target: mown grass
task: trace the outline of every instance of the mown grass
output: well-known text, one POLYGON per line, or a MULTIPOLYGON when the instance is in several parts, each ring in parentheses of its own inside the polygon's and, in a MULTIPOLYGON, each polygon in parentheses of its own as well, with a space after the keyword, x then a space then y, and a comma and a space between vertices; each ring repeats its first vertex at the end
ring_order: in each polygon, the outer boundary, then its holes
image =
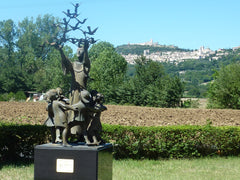
POLYGON ((240 158, 234 157, 229 158, 212 158, 194 159, 190 160, 186 159, 175 160, 161 160, 157 161, 149 160, 138 161, 128 160, 115 161, 113 171, 113 180, 129 180, 127 179, 135 180, 195 180, 233 180, 240 179, 240 158))
MULTIPOLYGON (((156 161, 152 160, 142 160, 140 161, 128 159, 126 160, 113 160, 113 180, 178 180, 216 180, 235 180, 240 179, 240 157, 229 157, 227 158, 213 158, 191 159, 193 160, 186 159, 160 160, 156 161)), ((0 179, 9 180, 32 180, 34 176, 34 167, 33 163, 19 163, 14 165, 12 164, 0 164, 0 179)))
POLYGON ((22 162, 20 161, 16 163, 0 163, 0 179, 3 180, 33 180, 34 178, 34 167, 33 162, 22 162))

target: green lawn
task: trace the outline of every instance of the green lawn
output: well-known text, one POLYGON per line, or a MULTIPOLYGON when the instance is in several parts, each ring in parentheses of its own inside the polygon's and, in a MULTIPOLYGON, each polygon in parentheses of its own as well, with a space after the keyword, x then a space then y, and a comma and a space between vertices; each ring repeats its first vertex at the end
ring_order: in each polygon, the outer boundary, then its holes
MULTIPOLYGON (((144 160, 140 161, 134 160, 113 160, 113 180, 172 180, 216 180, 236 180, 240 179, 240 157, 230 157, 228 158, 212 158, 194 159, 190 160, 186 159, 176 160, 160 160, 156 161, 152 160, 144 160)), ((24 163, 16 165, 1 165, 0 175, 0 179, 9 180, 32 180, 34 175, 34 164, 22 164, 24 163)))
POLYGON ((235 180, 240 179, 240 158, 234 157, 235 158, 210 158, 187 160, 188 159, 174 160, 169 160, 149 161, 151 160, 136 161, 130 160, 114 161, 113 176, 113 180, 125 180, 129 179, 134 180, 191 180, 235 180))

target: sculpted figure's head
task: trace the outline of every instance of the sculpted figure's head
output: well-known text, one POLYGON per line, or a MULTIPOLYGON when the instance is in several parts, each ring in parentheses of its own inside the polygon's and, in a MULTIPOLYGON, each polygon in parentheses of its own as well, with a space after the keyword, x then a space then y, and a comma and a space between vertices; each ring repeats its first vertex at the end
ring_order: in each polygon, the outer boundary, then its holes
POLYGON ((83 62, 84 52, 84 48, 83 47, 79 47, 77 50, 77 55, 79 62, 83 62))
POLYGON ((103 104, 104 102, 104 98, 103 94, 102 94, 95 90, 92 90, 91 93, 92 98, 95 103, 103 104))
POLYGON ((90 103, 92 100, 91 94, 86 90, 82 90, 80 94, 81 96, 81 101, 84 103, 90 103))
POLYGON ((77 56, 80 62, 82 62, 84 57, 84 53, 87 53, 89 47, 89 43, 91 43, 86 39, 80 39, 78 43, 77 56))
POLYGON ((45 101, 50 102, 58 99, 62 97, 63 97, 63 93, 61 88, 57 87, 59 88, 54 89, 50 89, 49 92, 48 90, 44 96, 44 100, 47 100, 45 101))
POLYGON ((57 88, 56 89, 57 95, 60 97, 63 93, 62 89, 59 87, 57 88))

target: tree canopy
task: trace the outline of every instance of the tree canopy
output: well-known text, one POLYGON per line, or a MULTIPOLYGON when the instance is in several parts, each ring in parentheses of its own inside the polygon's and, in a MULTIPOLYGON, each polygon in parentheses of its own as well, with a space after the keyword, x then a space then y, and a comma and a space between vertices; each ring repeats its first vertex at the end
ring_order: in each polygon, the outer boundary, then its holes
POLYGON ((105 94, 106 100, 110 100, 111 96, 109 92, 112 91, 123 83, 126 75, 127 65, 127 63, 123 57, 116 52, 113 46, 109 43, 104 42, 100 42, 92 47, 90 50, 90 56, 92 63, 92 67, 90 73, 90 77, 94 80, 90 83, 90 87, 97 90, 102 93, 105 94))
POLYGON ((145 106, 168 107, 174 107, 179 106, 180 102, 183 92, 183 84, 178 77, 171 77, 166 74, 164 68, 161 63, 155 62, 149 59, 147 59, 143 56, 136 60, 135 68, 135 72, 133 76, 126 76, 127 68, 127 64, 124 58, 116 52, 115 48, 110 43, 104 42, 100 42, 94 45, 93 45, 89 52, 89 55, 92 61, 92 67, 90 73, 90 77, 93 79, 90 84, 90 87, 99 91, 103 93, 107 102, 109 103, 122 104, 128 104, 145 106))
POLYGON ((240 64, 238 63, 232 63, 222 68, 214 74, 214 80, 210 86, 209 93, 209 101, 210 105, 208 106, 215 108, 223 108, 240 109, 240 64))
POLYGON ((57 18, 50 15, 44 15, 43 17, 39 16, 35 21, 33 18, 26 18, 21 22, 19 22, 17 26, 12 20, 0 21, 0 53, 1 51, 0 60, 0 93, 10 92, 25 91, 45 91, 56 86, 64 86, 65 82, 63 84, 64 78, 60 70, 60 66, 59 62, 60 57, 58 53, 54 49, 47 46, 41 46, 47 41, 51 42, 53 35, 60 32, 55 28, 54 28, 53 24, 57 22, 57 18))
POLYGON ((175 107, 179 106, 180 100, 182 96, 184 88, 183 84, 178 77, 171 77, 166 74, 164 68, 161 63, 153 61, 142 56, 142 57, 136 60, 136 73, 131 80, 133 85, 134 98, 132 103, 136 105, 154 106, 167 107, 175 107))

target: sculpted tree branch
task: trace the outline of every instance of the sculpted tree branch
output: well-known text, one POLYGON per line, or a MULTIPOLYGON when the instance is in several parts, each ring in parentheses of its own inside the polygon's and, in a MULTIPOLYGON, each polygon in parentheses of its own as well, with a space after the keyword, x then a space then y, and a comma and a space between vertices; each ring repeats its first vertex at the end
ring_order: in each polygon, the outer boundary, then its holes
POLYGON ((49 44, 62 49, 64 43, 69 42, 76 45, 80 48, 85 42, 86 40, 89 44, 93 44, 97 41, 92 37, 89 37, 95 34, 98 28, 96 28, 92 30, 90 26, 87 26, 85 30, 83 27, 83 26, 87 20, 87 18, 80 20, 79 17, 80 13, 78 13, 79 3, 74 4, 76 5, 73 4, 74 7, 74 11, 72 12, 68 9, 67 8, 67 12, 62 11, 66 16, 66 18, 63 18, 63 21, 53 25, 55 26, 55 27, 60 29, 62 33, 60 37, 54 37, 55 41, 49 44), (70 32, 73 32, 71 31, 78 31, 82 33, 84 37, 80 38, 71 37, 67 34, 70 32))

